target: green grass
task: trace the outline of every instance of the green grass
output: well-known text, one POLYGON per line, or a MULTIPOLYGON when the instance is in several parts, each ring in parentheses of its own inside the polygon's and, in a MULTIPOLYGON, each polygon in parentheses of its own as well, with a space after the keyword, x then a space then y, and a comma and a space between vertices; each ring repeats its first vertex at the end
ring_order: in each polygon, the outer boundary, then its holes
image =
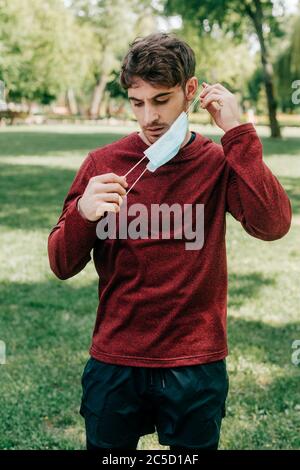
MULTIPOLYGON (((84 423, 79 413, 81 390, 80 378, 86 361, 97 308, 97 275, 91 262, 80 274, 66 281, 57 280, 49 269, 47 254, 47 238, 61 211, 64 198, 77 169, 89 150, 118 139, 133 129, 119 129, 119 132, 103 133, 96 128, 60 126, 47 128, 13 128, 0 130, 0 189, 1 193, 0 230, 0 296, 1 302, 0 337, 7 345, 7 364, 0 366, 0 449, 84 449, 84 423)), ((291 197, 293 206, 293 226, 285 238, 271 242, 264 242, 249 236, 231 216, 227 216, 227 247, 229 275, 228 314, 228 333, 230 354, 227 361, 230 378, 230 388, 227 404, 227 416, 223 423, 220 449, 299 449, 300 401, 299 370, 291 361, 292 342, 300 337, 299 311, 300 301, 299 287, 300 261, 300 134, 299 137, 287 137, 281 142, 263 137, 265 161, 282 183, 291 197)), ((139 447, 145 449, 169 449, 159 445, 156 434, 141 437, 139 447)))

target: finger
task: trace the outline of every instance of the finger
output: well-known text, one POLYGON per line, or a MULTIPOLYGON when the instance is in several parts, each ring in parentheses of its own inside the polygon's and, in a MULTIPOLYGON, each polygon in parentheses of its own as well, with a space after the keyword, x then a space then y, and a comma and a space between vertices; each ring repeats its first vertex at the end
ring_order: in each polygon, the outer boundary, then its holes
POLYGON ((204 97, 209 93, 212 91, 222 91, 227 90, 219 84, 214 84, 212 85, 207 85, 202 91, 200 95, 200 97, 204 97))
POLYGON ((229 91, 229 90, 222 85, 223 84, 218 83, 214 85, 216 86, 216 88, 222 91, 230 92, 229 91))
MULTIPOLYGON (((215 117, 219 110, 217 106, 213 102, 207 106, 206 110, 211 114, 213 118, 215 117)), ((209 85, 205 82, 202 82, 202 85, 205 90, 209 85)), ((202 101, 203 99, 204 98, 199 99, 202 101)))
POLYGON ((219 89, 223 91, 227 91, 228 93, 228 91, 223 85, 219 83, 214 83, 216 84, 212 84, 211 86, 217 89, 219 89))
POLYGON ((95 193, 101 193, 105 192, 106 193, 110 193, 108 192, 114 193, 116 192, 120 194, 121 196, 126 194, 126 189, 118 183, 96 183, 95 185, 94 183, 93 189, 95 193))
POLYGON ((200 97, 203 97, 211 90, 212 86, 212 85, 205 84, 204 86, 203 84, 204 87, 200 94, 200 97))
POLYGON ((204 108, 209 104, 213 102, 214 101, 219 101, 219 99, 221 103, 223 102, 222 99, 222 94, 214 91, 214 92, 209 93, 203 100, 202 99, 201 106, 204 108))
POLYGON ((126 183, 126 177, 117 175, 118 174, 112 173, 105 173, 107 174, 98 175, 91 178, 96 182, 105 183, 118 183, 124 186, 128 186, 128 183, 126 183))
POLYGON ((224 95, 224 92, 220 90, 216 89, 211 89, 205 96, 200 98, 202 101, 208 97, 213 94, 222 95, 224 95))
POLYGON ((118 205, 113 203, 101 203, 97 209, 96 210, 96 216, 101 216, 99 215, 103 213, 103 211, 111 212, 115 212, 115 213, 119 212, 120 209, 118 205))
POLYGON ((213 118, 215 118, 220 109, 213 101, 212 103, 208 104, 206 108, 205 109, 211 114, 213 118))
POLYGON ((126 196, 121 196, 120 194, 116 193, 97 193, 96 196, 96 201, 101 200, 105 202, 114 202, 120 205, 124 202, 124 197, 126 196))
POLYGON ((220 83, 219 82, 214 84, 207 84, 206 82, 202 82, 202 87, 203 85, 206 89, 207 86, 213 86, 218 88, 224 91, 230 91, 226 88, 220 83))

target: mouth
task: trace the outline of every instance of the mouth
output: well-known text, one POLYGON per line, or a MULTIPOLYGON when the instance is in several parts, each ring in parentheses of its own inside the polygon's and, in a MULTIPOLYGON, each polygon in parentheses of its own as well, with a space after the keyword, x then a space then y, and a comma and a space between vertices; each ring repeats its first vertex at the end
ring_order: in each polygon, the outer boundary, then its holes
POLYGON ((154 136, 160 135, 164 129, 164 125, 163 127, 149 128, 148 127, 147 132, 154 136))

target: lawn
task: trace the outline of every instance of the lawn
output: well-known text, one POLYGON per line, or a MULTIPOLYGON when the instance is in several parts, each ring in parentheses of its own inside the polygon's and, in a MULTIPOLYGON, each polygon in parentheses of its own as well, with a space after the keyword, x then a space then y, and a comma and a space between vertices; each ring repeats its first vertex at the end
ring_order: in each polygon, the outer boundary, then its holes
MULTIPOLYGON (((0 339, 6 343, 7 353, 6 365, 0 365, 0 449, 83 449, 85 442, 84 423, 79 411, 81 392, 81 374, 86 361, 97 308, 97 276, 91 261, 79 275, 65 281, 58 280, 50 270, 47 255, 47 238, 61 211, 62 204, 77 169, 88 151, 120 138, 132 128, 111 130, 94 127, 53 126, 32 128, 18 127, 0 130, 1 201, 0 262, 0 339)), ((300 136, 287 136, 280 142, 263 136, 265 161, 287 190, 293 204, 293 224, 288 234, 281 240, 266 242, 250 237, 231 216, 227 215, 227 248, 229 273, 228 322, 229 355, 227 361, 230 380, 230 388, 227 404, 227 416, 223 423, 220 449, 300 449, 300 367, 291 362, 293 340, 300 339, 300 288, 300 136)), ((141 437, 139 449, 169 449, 158 444, 157 434, 141 437)), ((212 135, 218 142, 220 136, 212 135)))

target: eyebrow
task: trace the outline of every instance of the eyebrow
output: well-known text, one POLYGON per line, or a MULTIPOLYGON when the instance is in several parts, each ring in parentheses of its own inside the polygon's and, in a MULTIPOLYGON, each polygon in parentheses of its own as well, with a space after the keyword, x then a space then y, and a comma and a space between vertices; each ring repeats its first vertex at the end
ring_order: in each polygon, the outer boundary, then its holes
MULTIPOLYGON (((169 95, 173 93, 174 92, 162 92, 164 93, 160 93, 152 97, 151 99, 155 99, 159 97, 169 95)), ((135 97, 130 96, 129 98, 128 96, 129 100, 140 101, 144 101, 135 97)))

